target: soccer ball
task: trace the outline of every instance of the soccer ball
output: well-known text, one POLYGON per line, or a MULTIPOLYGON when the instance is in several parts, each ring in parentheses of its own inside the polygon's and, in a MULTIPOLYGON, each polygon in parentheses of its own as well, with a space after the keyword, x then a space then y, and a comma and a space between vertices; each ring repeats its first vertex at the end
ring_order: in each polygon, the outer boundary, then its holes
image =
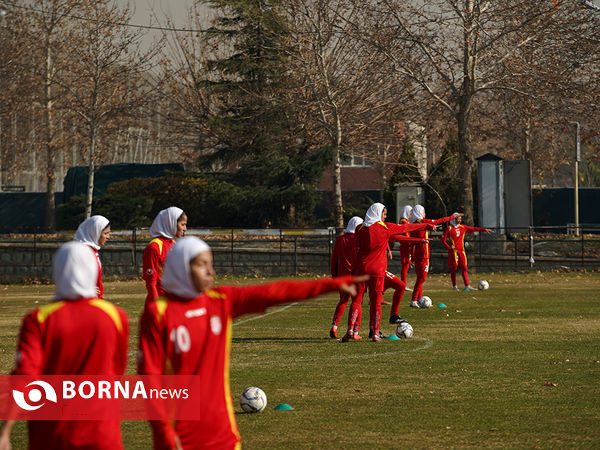
POLYGON ((263 390, 257 387, 248 387, 242 392, 240 400, 240 405, 243 410, 248 413, 254 413, 263 411, 267 405, 267 397, 263 390))
POLYGON ((409 323, 405 322, 401 322, 396 328, 396 335, 400 338, 411 338, 413 335, 413 329, 412 327, 409 323))
POLYGON ((420 298, 419 298, 417 302, 420 308, 428 308, 432 307, 432 301, 428 296, 424 296, 420 298))
POLYGON ((481 290, 487 290, 489 287, 489 283, 485 280, 480 280, 478 284, 478 289, 481 290))

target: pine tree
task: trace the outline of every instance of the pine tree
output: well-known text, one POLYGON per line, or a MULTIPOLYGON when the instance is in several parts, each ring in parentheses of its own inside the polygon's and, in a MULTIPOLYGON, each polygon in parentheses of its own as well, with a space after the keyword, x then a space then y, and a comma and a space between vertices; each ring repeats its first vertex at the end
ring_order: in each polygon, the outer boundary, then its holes
POLYGON ((324 166, 324 151, 310 152, 304 142, 301 126, 294 119, 294 112, 285 100, 291 77, 288 77, 289 63, 288 58, 293 49, 289 42, 285 16, 281 13, 278 0, 211 0, 203 2, 220 11, 221 16, 207 33, 207 40, 217 40, 232 50, 228 57, 209 61, 210 81, 203 82, 201 88, 209 89, 218 99, 217 111, 208 124, 215 137, 210 153, 201 158, 200 165, 206 167, 223 167, 232 174, 229 178, 230 182, 248 187, 248 203, 263 210, 258 225, 289 225, 298 223, 298 212, 312 211, 316 199, 314 186, 324 166))

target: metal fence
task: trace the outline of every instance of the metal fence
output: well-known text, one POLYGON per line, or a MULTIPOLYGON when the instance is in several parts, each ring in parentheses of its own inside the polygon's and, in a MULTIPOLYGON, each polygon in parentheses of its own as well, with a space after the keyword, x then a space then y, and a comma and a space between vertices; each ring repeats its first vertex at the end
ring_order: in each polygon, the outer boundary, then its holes
MULTIPOLYGON (((230 273, 240 275, 286 275, 304 273, 328 273, 330 257, 337 233, 334 228, 317 229, 189 229, 187 235, 195 235, 205 240, 213 249, 216 270, 220 273, 230 273)), ((566 227, 533 227, 490 234, 475 233, 466 237, 469 269, 475 271, 600 268, 600 226, 574 228, 566 227)), ((0 234, 0 280, 31 278, 51 278, 52 255, 58 246, 73 238, 73 231, 53 234, 0 234)), ((104 273, 109 276, 137 276, 141 274, 143 250, 151 238, 147 229, 113 230, 111 238, 101 251, 104 273)), ((431 259, 430 272, 446 271, 447 252, 440 241, 441 231, 430 232, 431 259)), ((399 271, 399 259, 396 252, 394 259, 389 262, 391 271, 399 271)))

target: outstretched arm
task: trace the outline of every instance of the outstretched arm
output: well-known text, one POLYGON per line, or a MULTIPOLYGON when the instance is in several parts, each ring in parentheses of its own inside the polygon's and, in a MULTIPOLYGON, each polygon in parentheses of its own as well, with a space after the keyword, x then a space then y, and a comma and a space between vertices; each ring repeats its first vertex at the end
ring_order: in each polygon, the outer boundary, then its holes
POLYGON ((331 292, 339 290, 352 295, 356 294, 356 284, 366 280, 368 276, 355 277, 350 275, 341 277, 302 281, 292 280, 286 280, 246 287, 229 287, 225 288, 232 297, 232 317, 237 317, 244 314, 264 312, 267 307, 300 300, 307 300, 331 292))
POLYGON ((462 213, 456 213, 452 215, 434 220, 434 224, 438 225, 444 223, 448 222, 451 220, 452 220, 457 217, 461 217, 465 215, 462 213))

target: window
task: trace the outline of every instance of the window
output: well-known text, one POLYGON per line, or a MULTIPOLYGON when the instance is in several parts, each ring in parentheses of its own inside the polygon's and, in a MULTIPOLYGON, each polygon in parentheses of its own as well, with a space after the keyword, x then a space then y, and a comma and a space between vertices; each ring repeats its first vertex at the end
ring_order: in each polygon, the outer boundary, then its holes
POLYGON ((351 149, 346 151, 342 154, 341 163, 342 161, 342 166, 370 166, 373 165, 369 163, 366 158, 366 152, 364 149, 358 150, 351 149))

